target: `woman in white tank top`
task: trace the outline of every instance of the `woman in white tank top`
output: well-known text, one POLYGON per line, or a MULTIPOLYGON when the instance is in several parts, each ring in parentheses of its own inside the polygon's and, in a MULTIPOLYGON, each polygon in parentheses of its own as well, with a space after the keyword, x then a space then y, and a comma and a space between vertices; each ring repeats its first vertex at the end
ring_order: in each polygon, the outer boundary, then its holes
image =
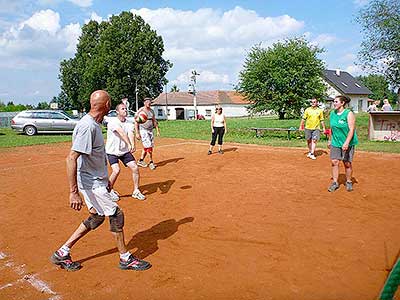
POLYGON ((225 116, 222 111, 222 107, 218 106, 216 109, 215 113, 212 117, 211 119, 211 123, 212 137, 208 153, 208 155, 212 154, 213 146, 215 146, 215 143, 218 135, 218 153, 223 154, 222 146, 223 142, 223 137, 227 130, 225 116))

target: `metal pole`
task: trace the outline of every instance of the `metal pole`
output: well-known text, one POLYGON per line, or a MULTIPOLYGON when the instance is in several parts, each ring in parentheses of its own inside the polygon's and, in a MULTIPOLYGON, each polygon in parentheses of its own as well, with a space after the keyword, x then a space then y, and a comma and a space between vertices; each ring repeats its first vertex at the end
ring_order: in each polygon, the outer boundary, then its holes
POLYGON ((194 105, 194 112, 195 114, 194 119, 197 120, 197 105, 196 92, 194 88, 194 95, 193 99, 194 105))
POLYGON ((136 113, 138 110, 138 89, 137 84, 137 80, 136 78, 135 91, 135 99, 136 109, 136 113))
POLYGON ((165 95, 166 107, 166 120, 168 120, 168 89, 167 89, 168 87, 166 83, 166 91, 165 95))

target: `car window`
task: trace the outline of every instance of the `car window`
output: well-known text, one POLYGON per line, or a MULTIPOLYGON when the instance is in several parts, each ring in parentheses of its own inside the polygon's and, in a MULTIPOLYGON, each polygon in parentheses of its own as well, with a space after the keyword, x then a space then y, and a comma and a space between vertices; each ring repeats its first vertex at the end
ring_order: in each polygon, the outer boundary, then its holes
POLYGON ((51 114, 51 118, 54 119, 64 119, 67 117, 63 115, 63 114, 55 112, 52 112, 51 114))
POLYGON ((32 112, 21 112, 18 114, 18 118, 32 118, 32 112))
POLYGON ((32 118, 37 119, 51 119, 51 116, 49 112, 34 112, 32 118))
POLYGON ((117 112, 116 111, 112 111, 108 113, 108 117, 116 117, 117 116, 117 112))

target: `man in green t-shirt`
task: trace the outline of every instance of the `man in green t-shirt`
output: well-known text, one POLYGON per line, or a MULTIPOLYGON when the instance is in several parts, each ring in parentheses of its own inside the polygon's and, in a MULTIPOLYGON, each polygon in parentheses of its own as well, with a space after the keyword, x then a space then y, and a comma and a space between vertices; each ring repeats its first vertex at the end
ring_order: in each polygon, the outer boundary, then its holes
POLYGON ((307 157, 313 160, 316 160, 315 153, 316 144, 320 137, 320 123, 322 126, 325 133, 326 127, 325 129, 323 110, 318 107, 318 102, 315 98, 311 100, 311 106, 307 108, 304 112, 300 125, 300 130, 305 130, 305 138, 306 138, 309 151, 307 157))

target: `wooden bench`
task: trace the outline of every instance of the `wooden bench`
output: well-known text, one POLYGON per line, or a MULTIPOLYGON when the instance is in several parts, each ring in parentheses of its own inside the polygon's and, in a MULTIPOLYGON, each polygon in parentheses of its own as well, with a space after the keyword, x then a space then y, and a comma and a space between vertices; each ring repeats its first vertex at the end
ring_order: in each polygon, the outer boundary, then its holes
POLYGON ((262 132, 265 131, 286 131, 287 133, 288 140, 292 139, 291 138, 291 132, 295 131, 299 131, 298 130, 297 128, 260 128, 252 127, 251 129, 256 131, 256 137, 260 137, 262 132))

